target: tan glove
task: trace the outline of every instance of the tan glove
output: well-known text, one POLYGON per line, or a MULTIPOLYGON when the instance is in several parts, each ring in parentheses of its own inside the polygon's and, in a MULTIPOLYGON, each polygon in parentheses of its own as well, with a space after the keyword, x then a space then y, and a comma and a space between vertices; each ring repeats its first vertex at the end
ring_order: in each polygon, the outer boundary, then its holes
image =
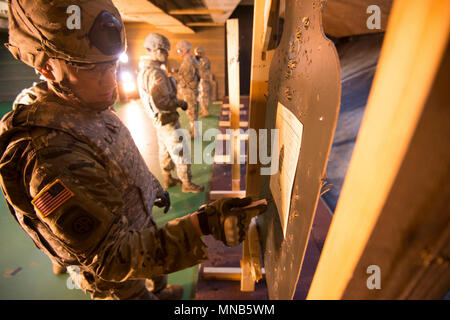
POLYGON ((201 206, 198 211, 198 219, 203 235, 212 234, 215 239, 222 241, 225 245, 230 247, 238 245, 244 240, 250 221, 254 216, 263 212, 266 210, 267 206, 263 205, 256 207, 244 208, 252 203, 251 198, 227 198, 218 200, 206 205, 201 206))

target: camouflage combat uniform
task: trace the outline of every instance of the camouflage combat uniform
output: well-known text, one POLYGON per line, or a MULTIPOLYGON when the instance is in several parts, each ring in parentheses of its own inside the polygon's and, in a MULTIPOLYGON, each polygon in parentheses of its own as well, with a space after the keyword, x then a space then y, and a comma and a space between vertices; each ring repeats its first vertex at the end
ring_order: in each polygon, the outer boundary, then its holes
POLYGON ((138 82, 141 99, 153 120, 157 132, 159 144, 159 159, 164 177, 170 177, 170 172, 175 168, 178 176, 183 183, 189 183, 192 179, 190 164, 190 151, 187 142, 187 137, 182 137, 180 129, 179 116, 177 109, 184 103, 177 98, 177 90, 175 84, 161 68, 161 62, 151 61, 142 62, 142 67, 138 76, 138 82))
POLYGON ((199 69, 200 78, 199 91, 199 100, 200 104, 201 114, 205 116, 209 114, 210 95, 211 87, 211 70, 210 61, 206 56, 201 56, 197 58, 199 69))
POLYGON ((145 279, 152 278, 161 281, 160 276, 192 266, 207 258, 204 245, 189 219, 181 218, 169 222, 161 228, 157 227, 152 216, 152 208, 155 200, 163 191, 161 185, 149 171, 129 132, 111 108, 100 111, 69 104, 50 92, 46 83, 40 83, 33 89, 36 99, 29 105, 19 103, 1 120, 0 143, 0 172, 2 188, 11 211, 17 221, 33 240, 37 247, 46 253, 53 262, 65 266, 76 266, 81 272, 71 271, 72 276, 78 280, 82 289, 90 292, 94 299, 152 299, 156 296, 145 289, 145 279))
POLYGON ((188 108, 187 113, 190 123, 192 129, 194 125, 194 121, 198 121, 198 107, 197 100, 199 79, 199 73, 197 63, 194 58, 188 55, 183 60, 176 75, 176 78, 178 86, 178 93, 180 98, 188 103, 188 108))

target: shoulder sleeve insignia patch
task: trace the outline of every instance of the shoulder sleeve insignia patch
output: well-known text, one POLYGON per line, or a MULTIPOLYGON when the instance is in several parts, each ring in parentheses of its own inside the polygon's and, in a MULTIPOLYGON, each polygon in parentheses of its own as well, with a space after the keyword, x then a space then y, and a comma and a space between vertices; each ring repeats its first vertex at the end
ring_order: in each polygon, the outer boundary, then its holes
POLYGON ((52 213, 55 210, 74 196, 74 193, 67 188, 58 178, 57 180, 47 186, 42 190, 36 196, 31 202, 36 209, 41 215, 42 217, 46 217, 52 213))

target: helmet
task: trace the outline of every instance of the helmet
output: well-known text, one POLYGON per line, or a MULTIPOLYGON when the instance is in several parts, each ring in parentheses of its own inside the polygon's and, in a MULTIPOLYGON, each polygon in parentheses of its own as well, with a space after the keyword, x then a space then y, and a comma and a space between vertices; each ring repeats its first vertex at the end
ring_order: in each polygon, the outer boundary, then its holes
POLYGON ((186 40, 182 40, 178 42, 176 46, 177 50, 183 51, 184 52, 188 52, 191 48, 191 44, 186 40))
POLYGON ((168 39, 164 36, 160 34, 156 33, 152 33, 147 36, 147 37, 145 41, 144 46, 146 49, 150 51, 159 49, 163 49, 167 51, 168 53, 170 50, 170 43, 168 39))
POLYGON ((99 63, 117 60, 120 55, 126 48, 125 30, 119 12, 111 0, 98 0, 94 1, 80 0, 12 0, 7 2, 9 7, 9 41, 6 45, 14 57, 35 68, 42 68, 51 57, 77 63, 99 63))
POLYGON ((203 56, 205 53, 205 51, 203 47, 197 47, 194 52, 196 56, 203 56))

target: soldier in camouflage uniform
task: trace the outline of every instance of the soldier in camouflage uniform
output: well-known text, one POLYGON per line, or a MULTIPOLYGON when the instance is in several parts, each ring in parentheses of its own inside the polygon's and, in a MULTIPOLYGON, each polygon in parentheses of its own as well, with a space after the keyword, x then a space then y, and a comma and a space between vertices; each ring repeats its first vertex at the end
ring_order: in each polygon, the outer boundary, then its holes
POLYGON ((190 123, 191 130, 190 132, 192 137, 194 137, 196 131, 194 126, 196 121, 198 120, 198 106, 197 102, 198 88, 200 78, 197 63, 190 53, 191 46, 189 42, 185 40, 180 40, 177 44, 176 48, 178 53, 183 59, 178 71, 175 76, 178 86, 178 93, 181 98, 188 103, 188 108, 187 112, 190 123))
POLYGON ((141 68, 138 77, 139 92, 143 103, 153 120, 157 132, 159 144, 159 157, 160 163, 163 173, 164 187, 168 188, 176 185, 182 182, 182 191, 187 192, 198 193, 203 191, 203 186, 194 185, 191 181, 192 177, 190 163, 190 150, 185 137, 180 136, 181 132, 177 107, 185 110, 189 107, 185 101, 177 99, 177 90, 175 84, 161 67, 161 65, 167 62, 168 56, 170 49, 170 43, 168 39, 160 34, 152 33, 146 39, 144 46, 148 51, 149 55, 146 60, 141 61, 141 68), (170 172, 175 168, 181 181, 172 177, 170 172))
POLYGON ((152 299, 180 297, 180 291, 166 285, 166 274, 195 265, 207 258, 201 235, 210 234, 227 245, 237 245, 243 238, 253 210, 243 207, 249 204, 250 199, 223 199, 201 207, 197 212, 169 222, 159 229, 152 216, 153 205, 170 208, 170 197, 148 169, 129 132, 111 107, 116 99, 116 72, 118 56, 125 50, 125 31, 118 11, 110 0, 85 1, 79 0, 62 0, 49 2, 44 0, 13 0, 9 2, 9 41, 7 47, 15 57, 39 71, 47 80, 31 88, 26 99, 19 98, 13 111, 5 115, 1 122, 0 139, 0 183, 10 211, 21 227, 41 250, 57 265, 68 267, 71 275, 84 291, 89 291, 93 299, 152 299), (67 7, 75 4, 82 8, 81 29, 66 30, 67 7), (154 279, 152 291, 146 290, 145 279, 154 279))
POLYGON ((205 50, 201 47, 197 47, 194 51, 197 62, 198 62, 200 78, 199 91, 199 99, 201 112, 200 113, 200 117, 207 117, 209 114, 210 95, 211 89, 211 68, 210 61, 205 55, 205 50))

